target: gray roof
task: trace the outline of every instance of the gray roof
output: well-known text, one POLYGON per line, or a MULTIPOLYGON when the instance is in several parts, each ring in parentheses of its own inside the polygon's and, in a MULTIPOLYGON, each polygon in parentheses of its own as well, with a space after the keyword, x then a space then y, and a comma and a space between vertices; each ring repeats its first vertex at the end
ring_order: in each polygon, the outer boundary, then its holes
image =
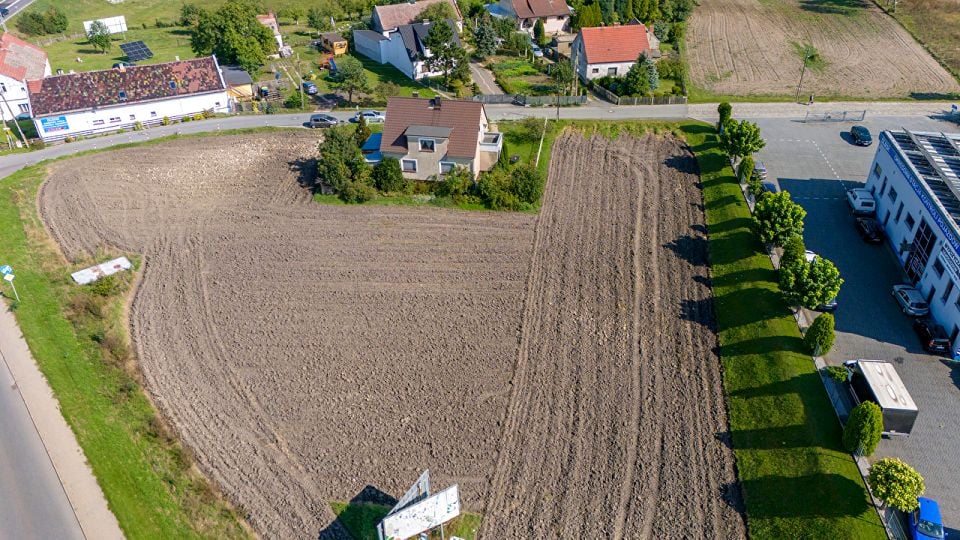
POLYGON ((360 29, 358 30, 354 30, 354 37, 359 36, 368 39, 381 41, 389 39, 381 33, 366 29, 360 29))
POLYGON ((404 134, 408 136, 423 137, 448 138, 453 130, 452 128, 443 126, 419 125, 411 125, 405 130, 404 134))
POLYGON ((960 134, 949 134, 929 132, 913 132, 905 130, 888 132, 897 149, 906 158, 918 177, 940 204, 949 218, 954 230, 960 230, 960 134))
MULTIPOLYGON (((409 57, 412 61, 425 52, 425 47, 423 43, 427 36, 430 28, 431 23, 413 23, 415 24, 403 25, 396 27, 402 38, 409 57)), ((453 31, 453 43, 459 45, 458 29, 454 21, 448 19, 444 22, 450 26, 453 31)))
POLYGON ((221 72, 225 82, 229 87, 247 84, 253 84, 253 80, 248 72, 245 71, 237 66, 221 66, 221 72))

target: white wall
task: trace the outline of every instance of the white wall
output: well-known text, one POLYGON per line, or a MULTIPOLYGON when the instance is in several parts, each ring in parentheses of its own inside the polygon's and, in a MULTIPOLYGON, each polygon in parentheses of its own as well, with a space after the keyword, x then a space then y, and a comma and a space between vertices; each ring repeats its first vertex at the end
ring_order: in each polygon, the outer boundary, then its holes
MULTIPOLYGON (((946 329, 948 335, 952 333, 954 326, 960 327, 960 309, 956 304, 960 296, 960 276, 952 276, 949 263, 941 262, 946 269, 941 276, 933 269, 934 263, 938 258, 954 255, 960 260, 960 255, 953 245, 960 245, 960 241, 948 225, 941 228, 935 215, 923 203, 922 197, 935 207, 934 199, 919 185, 920 194, 911 184, 891 154, 897 155, 896 148, 886 149, 885 133, 878 137, 876 156, 870 168, 866 187, 872 191, 877 201, 876 219, 882 224, 887 235, 887 242, 895 254, 902 269, 910 256, 909 252, 901 252, 900 247, 903 242, 912 242, 922 220, 926 222, 933 232, 936 240, 924 271, 916 286, 926 298, 933 288, 934 294, 930 301, 931 316, 946 329), (953 289, 945 300, 943 294, 949 281, 954 281, 953 289), (912 227, 907 226, 907 216, 911 216, 914 222, 912 227), (955 238, 952 243, 947 241, 948 236, 955 238), (947 250, 946 254, 941 254, 941 250, 947 250), (890 192, 893 188, 895 196, 890 192)), ((960 337, 952 344, 955 351, 960 344, 960 337)), ((907 163, 901 159, 901 164, 909 170, 907 163)))
MULTIPOLYGON (((14 118, 24 112, 29 113, 29 99, 27 87, 25 83, 4 75, 0 75, 0 90, 13 113, 14 118)), ((11 120, 12 118, 7 106, 0 100, 0 117, 4 121, 11 120)))
POLYGON ((607 63, 589 64, 585 66, 586 79, 596 79, 601 77, 608 76, 608 68, 617 68, 616 76, 622 76, 627 74, 628 70, 637 62, 633 61, 627 61, 629 62, 607 63))
POLYGON ((356 52, 360 53, 360 54, 380 63, 385 63, 382 56, 382 49, 381 45, 382 41, 371 39, 358 32, 354 32, 354 45, 356 52))
POLYGON ((410 60, 405 48, 401 34, 398 32, 391 32, 389 35, 389 41, 381 41, 382 58, 381 62, 390 64, 397 68, 411 79, 415 78, 414 67, 410 60))
POLYGON ((115 131, 121 129, 131 129, 137 121, 145 124, 161 122, 163 117, 176 118, 199 113, 212 109, 219 114, 229 112, 229 99, 226 91, 214 93, 103 108, 63 114, 56 114, 34 119, 38 133, 44 141, 54 141, 79 134, 85 135, 115 131), (51 131, 44 131, 42 119, 53 120, 61 116, 66 117, 67 129, 51 131), (120 118, 112 123, 111 118, 120 118))
POLYGON ((564 31, 569 17, 565 16, 559 17, 552 16, 544 19, 544 24, 545 34, 550 35, 564 31))

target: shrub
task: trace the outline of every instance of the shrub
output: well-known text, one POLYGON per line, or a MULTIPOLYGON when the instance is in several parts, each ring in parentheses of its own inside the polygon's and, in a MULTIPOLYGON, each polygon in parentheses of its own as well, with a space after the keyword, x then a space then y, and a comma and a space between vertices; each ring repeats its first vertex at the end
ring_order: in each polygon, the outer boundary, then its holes
POLYGON ((470 171, 462 167, 455 167, 453 171, 444 175, 441 181, 437 183, 434 191, 439 196, 451 197, 455 200, 469 193, 474 183, 470 171))
POLYGON ((879 406, 869 401, 864 401, 853 409, 844 428, 842 440, 845 449, 851 453, 859 453, 867 457, 873 454, 882 436, 883 426, 882 412, 879 406))
POLYGON ((719 117, 718 126, 724 126, 731 117, 732 113, 732 105, 728 102, 721 102, 718 106, 718 113, 719 117))
POLYGON ((373 168, 372 175, 372 180, 375 187, 382 192, 396 192, 405 191, 407 187, 407 182, 403 175, 398 159, 387 157, 373 168))
POLYGON ((351 203, 360 204, 373 199, 376 195, 375 189, 371 186, 361 181, 352 181, 347 183, 339 193, 340 198, 346 202, 351 203))
POLYGON ((133 126, 133 130, 136 131, 140 131, 144 129, 142 122, 138 121, 136 121, 133 126))
POLYGON ((750 156, 746 156, 741 161, 737 169, 737 175, 741 183, 749 185, 750 181, 752 177, 755 164, 754 159, 750 156))
POLYGON ((169 117, 165 116, 161 119, 161 125, 165 126, 170 125, 171 122, 169 117))
POLYGON ((844 367, 840 366, 828 366, 826 369, 828 376, 835 381, 839 383, 844 383, 847 381, 849 374, 848 370, 844 367))
POLYGON ((804 342, 810 352, 818 356, 826 355, 831 349, 835 338, 834 325, 835 323, 833 315, 829 313, 821 313, 814 321, 804 336, 804 342))
POLYGON ((520 202, 517 198, 510 190, 510 186, 511 180, 508 172, 503 169, 495 169, 482 175, 478 183, 478 190, 486 205, 490 208, 496 210, 515 210, 520 208, 520 202))
POLYGON ((884 458, 872 465, 868 478, 868 483, 875 496, 885 504, 905 512, 911 512, 917 509, 919 505, 918 499, 925 491, 924 480, 918 472, 907 464, 897 458, 884 458))
POLYGON ((122 286, 113 274, 109 276, 106 276, 86 286, 91 293, 98 296, 105 297, 110 296, 120 291, 122 286))
POLYGON ((534 204, 538 202, 543 194, 544 186, 544 178, 536 168, 531 165, 524 164, 515 168, 511 171, 511 191, 521 203, 534 204))

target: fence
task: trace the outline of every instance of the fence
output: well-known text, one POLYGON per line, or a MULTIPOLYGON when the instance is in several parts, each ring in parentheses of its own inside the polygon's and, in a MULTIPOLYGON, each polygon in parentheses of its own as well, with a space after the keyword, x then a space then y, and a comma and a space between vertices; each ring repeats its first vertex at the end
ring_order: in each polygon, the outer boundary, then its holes
POLYGON ((592 90, 605 100, 617 105, 666 105, 687 104, 687 96, 660 96, 638 97, 623 97, 619 96, 598 84, 592 84, 592 90))
POLYGON ((866 110, 860 111, 831 111, 815 113, 807 112, 803 122, 828 122, 833 121, 837 122, 852 121, 860 121, 864 120, 866 114, 866 110))
POLYGON ((524 106, 556 106, 559 99, 559 104, 563 106, 576 105, 581 105, 587 102, 587 96, 531 96, 507 94, 490 94, 488 95, 479 95, 473 96, 472 100, 487 104, 514 104, 524 106))

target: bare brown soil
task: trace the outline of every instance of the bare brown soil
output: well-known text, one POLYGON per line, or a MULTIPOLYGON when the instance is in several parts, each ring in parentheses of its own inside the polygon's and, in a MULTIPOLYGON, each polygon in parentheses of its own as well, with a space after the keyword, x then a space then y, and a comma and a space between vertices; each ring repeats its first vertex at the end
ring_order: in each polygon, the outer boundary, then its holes
POLYGON ((40 195, 41 215, 66 255, 76 260, 107 246, 144 254, 143 276, 131 305, 131 333, 150 394, 196 455, 199 464, 248 515, 257 531, 269 538, 343 537, 327 501, 352 499, 370 486, 397 497, 424 467, 431 468, 438 486, 459 481, 467 508, 485 512, 484 535, 495 538, 743 537, 731 450, 717 438, 726 428, 707 274, 705 233, 695 160, 678 140, 651 136, 614 141, 565 133, 556 143, 546 198, 539 218, 523 214, 380 207, 339 207, 314 204, 298 182, 316 148, 313 135, 288 133, 189 139, 79 158, 55 165, 40 195))
POLYGON ((809 95, 870 98, 891 97, 909 97, 913 94, 934 94, 960 91, 957 81, 893 19, 868 0, 702 0, 692 15, 686 35, 691 80, 698 87, 717 95, 795 95, 802 65, 792 43, 811 43, 819 52, 828 65, 821 73, 808 71, 804 77, 801 99, 806 100, 809 95))

